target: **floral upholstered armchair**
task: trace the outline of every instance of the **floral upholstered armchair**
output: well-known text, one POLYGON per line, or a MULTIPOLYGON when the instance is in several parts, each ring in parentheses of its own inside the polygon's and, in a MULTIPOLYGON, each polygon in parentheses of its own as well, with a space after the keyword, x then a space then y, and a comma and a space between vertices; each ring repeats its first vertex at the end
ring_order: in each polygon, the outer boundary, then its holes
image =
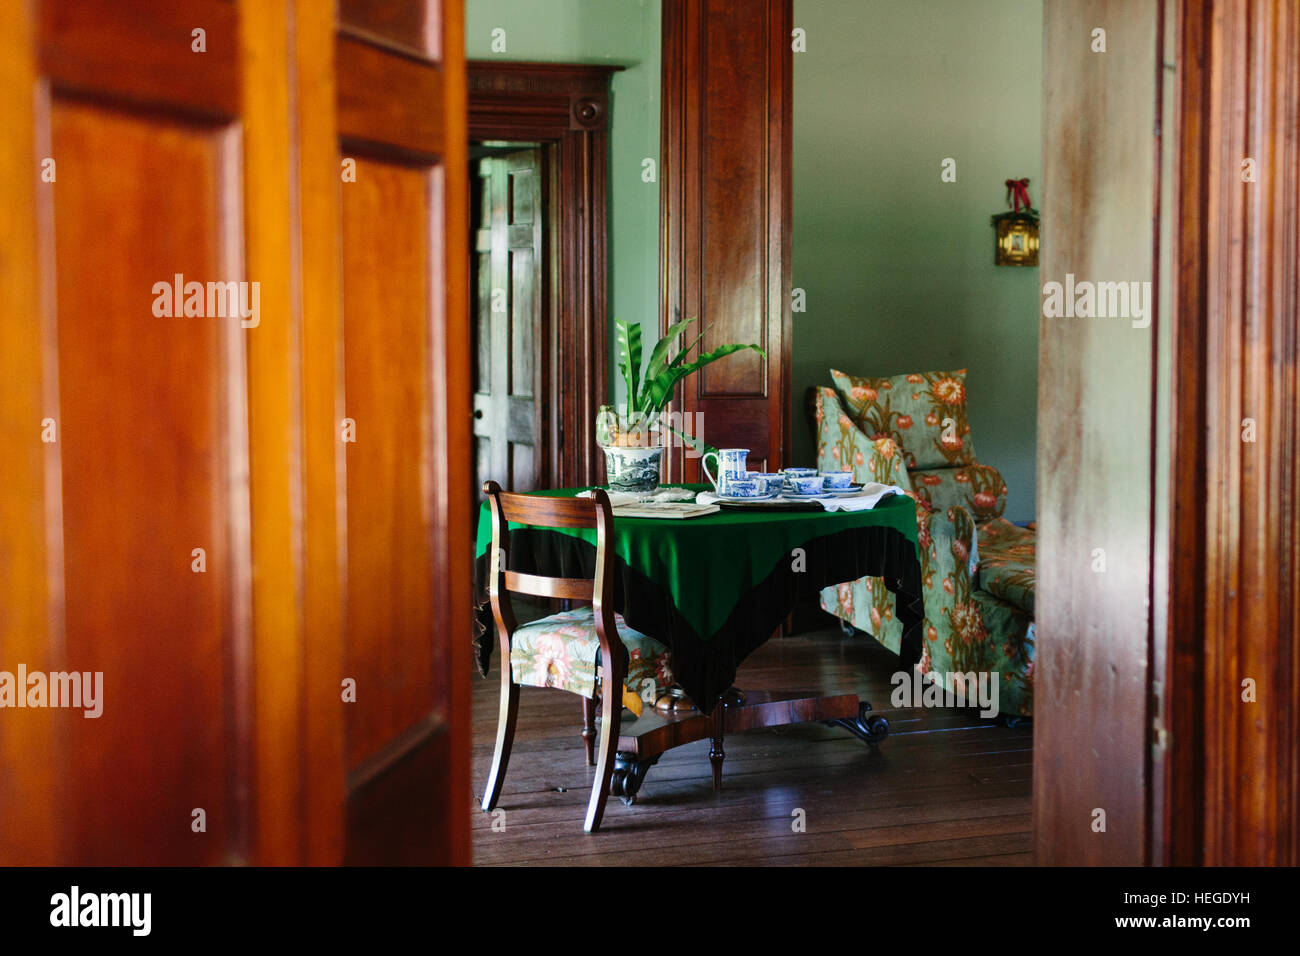
MULTIPOLYGON (((820 470, 852 470, 857 481, 877 481, 909 488, 916 503, 926 612, 923 631, 922 673, 952 692, 969 672, 999 672, 998 708, 1003 715, 1024 716, 1032 713, 1034 532, 1003 519, 1007 488, 998 469, 977 463, 966 417, 965 371, 916 374, 884 379, 861 379, 832 370, 836 387, 809 390, 810 408, 820 470)), ((892 595, 878 578, 861 578, 822 591, 821 607, 898 653, 903 630, 894 617, 892 595)))

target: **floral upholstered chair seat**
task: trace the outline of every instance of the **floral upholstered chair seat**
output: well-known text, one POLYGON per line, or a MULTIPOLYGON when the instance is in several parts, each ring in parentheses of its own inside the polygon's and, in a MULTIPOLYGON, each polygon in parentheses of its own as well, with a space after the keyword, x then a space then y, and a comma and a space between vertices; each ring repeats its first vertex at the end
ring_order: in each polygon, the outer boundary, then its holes
MULTIPOLYGON (((521 626, 514 633, 511 645, 511 673, 514 681, 521 685, 556 688, 591 698, 595 696, 600 662, 600 650, 592 607, 587 606, 557 613, 521 626)), ((628 666, 625 686, 641 699, 652 699, 673 682, 668 649, 654 638, 630 628, 619 614, 615 614, 618 635, 628 653, 628 666)))
MULTIPOLYGON (((916 503, 925 610, 921 672, 951 691, 970 670, 999 673, 999 712, 1016 717, 1032 713, 1033 631, 1033 533, 1002 519, 1008 490, 998 469, 977 462, 965 413, 965 372, 935 372, 882 379, 861 379, 832 371, 837 388, 817 388, 809 393, 820 470, 852 470, 856 481, 877 481, 911 489, 916 503)), ((821 607, 898 653, 903 631, 894 616, 892 596, 880 579, 863 578, 823 590, 821 607)))

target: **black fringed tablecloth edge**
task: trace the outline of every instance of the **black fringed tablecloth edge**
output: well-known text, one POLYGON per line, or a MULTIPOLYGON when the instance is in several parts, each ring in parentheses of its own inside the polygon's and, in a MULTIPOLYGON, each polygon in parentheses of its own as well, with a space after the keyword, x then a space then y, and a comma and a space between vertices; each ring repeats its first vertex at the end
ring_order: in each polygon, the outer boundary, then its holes
MULTIPOLYGON (((896 615, 903 628, 900 655, 902 668, 910 669, 921 659, 924 607, 920 566, 914 542, 893 527, 855 527, 814 538, 802 545, 803 557, 784 556, 764 579, 737 601, 729 618, 709 640, 704 640, 679 613, 667 589, 620 560, 615 560, 614 605, 630 627, 656 638, 672 651, 672 670, 679 684, 706 715, 732 684, 741 661, 770 638, 799 600, 815 597, 823 588, 867 576, 880 577, 895 595, 896 615)), ((574 536, 539 528, 523 528, 510 531, 510 565, 515 572, 591 578, 595 563, 595 546, 574 536)), ((480 673, 486 677, 497 635, 486 587, 489 569, 487 552, 475 561, 474 649, 480 673)))

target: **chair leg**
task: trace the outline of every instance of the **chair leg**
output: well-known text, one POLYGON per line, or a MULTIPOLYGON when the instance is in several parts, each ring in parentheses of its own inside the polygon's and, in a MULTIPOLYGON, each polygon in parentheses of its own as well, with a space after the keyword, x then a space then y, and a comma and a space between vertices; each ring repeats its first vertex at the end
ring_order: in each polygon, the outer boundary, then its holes
POLYGON ((583 715, 583 729, 581 735, 583 739, 586 753, 586 762, 588 766, 595 766, 595 731, 594 727, 595 717, 595 698, 582 697, 583 715))
POLYGON ((601 705, 601 728, 598 760, 593 788, 587 811, 584 828, 587 833, 594 833, 600 826, 609 792, 619 738, 622 706, 621 695, 611 686, 613 682, 607 676, 602 682, 601 705))
POLYGON ((519 693, 518 685, 511 679, 510 665, 507 659, 503 671, 497 737, 493 762, 482 803, 482 809, 486 812, 495 808, 502 789, 511 751, 517 718, 519 693))

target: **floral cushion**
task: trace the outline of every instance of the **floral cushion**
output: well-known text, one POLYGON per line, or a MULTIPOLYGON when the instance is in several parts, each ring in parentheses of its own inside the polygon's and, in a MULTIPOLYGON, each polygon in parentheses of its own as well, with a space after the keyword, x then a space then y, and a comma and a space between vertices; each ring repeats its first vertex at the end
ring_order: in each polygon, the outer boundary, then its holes
POLYGON ((911 471, 911 487, 930 505, 940 511, 959 504, 972 513, 977 525, 982 525, 988 520, 1001 517, 1005 510, 1007 490, 1003 477, 996 468, 986 465, 973 464, 959 467, 911 471))
MULTIPOLYGON (((518 627, 512 638, 510 660, 512 679, 520 685, 557 688, 591 698, 596 695, 600 651, 592 607, 587 606, 557 613, 518 627)), ((628 669, 624 683, 638 698, 651 700, 673 681, 667 648, 653 638, 627 626, 621 615, 615 614, 618 635, 628 652, 628 669)))
POLYGON ((875 482, 909 488, 908 470, 899 446, 890 438, 868 439, 842 409, 839 397, 834 389, 822 387, 815 394, 813 411, 816 429, 817 453, 817 465, 821 471, 852 471, 856 482, 875 482))
POLYGON ((1002 518, 997 518, 979 526, 980 565, 978 575, 978 586, 993 595, 1023 610, 1032 616, 1034 612, 1036 540, 1035 530, 1018 526, 1002 518))
POLYGON ((916 373, 886 378, 861 378, 832 369, 831 376, 845 403, 849 417, 870 439, 890 437, 902 447, 909 469, 941 468, 977 463, 967 420, 965 370, 916 373))

